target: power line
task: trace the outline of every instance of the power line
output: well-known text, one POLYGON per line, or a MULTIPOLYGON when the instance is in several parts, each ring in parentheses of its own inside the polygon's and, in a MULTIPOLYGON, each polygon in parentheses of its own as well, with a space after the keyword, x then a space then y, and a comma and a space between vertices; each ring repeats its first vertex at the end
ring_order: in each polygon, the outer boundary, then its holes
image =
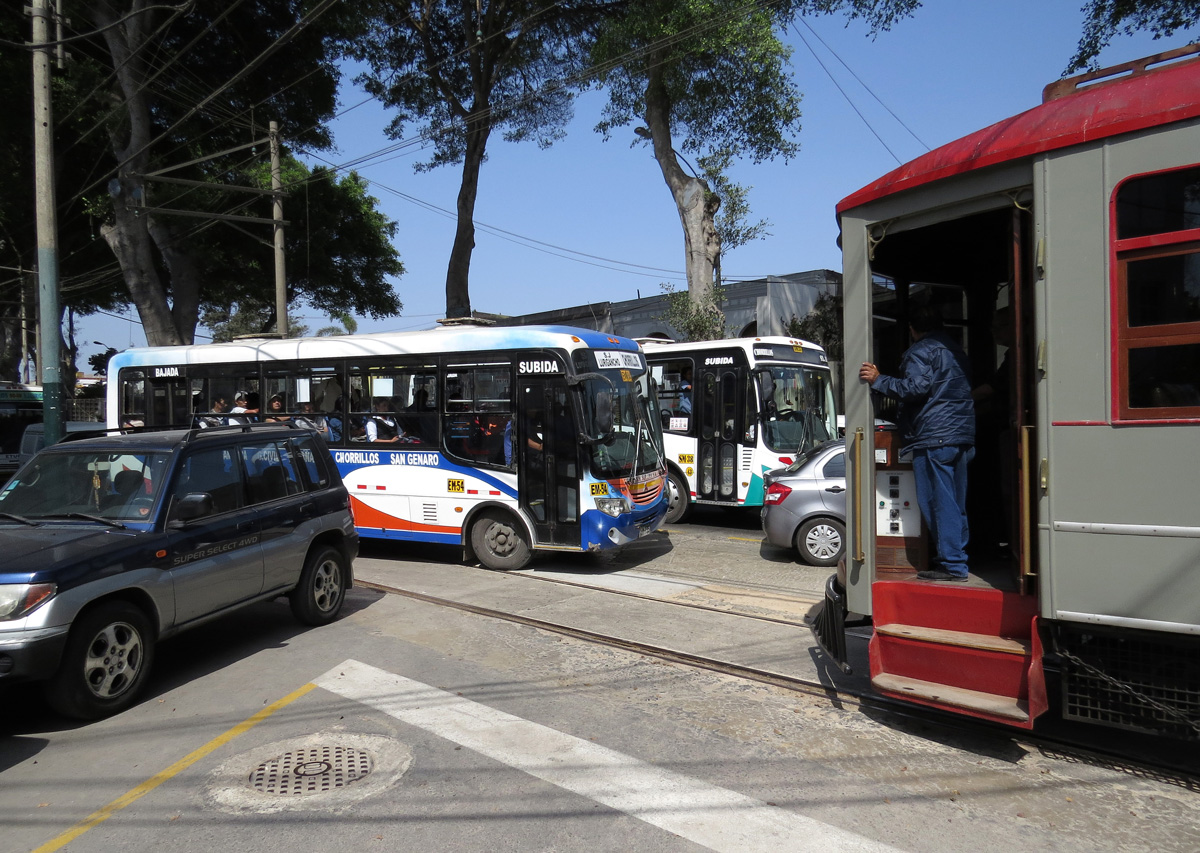
POLYGON ((810 32, 842 65, 867 92, 927 151, 931 150, 929 145, 924 142, 853 70, 821 37, 819 33, 801 16, 801 21, 810 32))
POLYGON ((829 78, 851 107, 875 137, 899 165, 903 162, 887 144, 859 109, 810 45, 797 27, 793 25, 793 30, 818 63, 829 78))

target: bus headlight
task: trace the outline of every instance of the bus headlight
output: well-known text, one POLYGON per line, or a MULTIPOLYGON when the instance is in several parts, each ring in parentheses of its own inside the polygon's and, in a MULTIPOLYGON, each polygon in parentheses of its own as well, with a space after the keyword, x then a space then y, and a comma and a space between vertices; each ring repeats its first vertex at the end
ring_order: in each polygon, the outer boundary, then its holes
POLYGON ((54 595, 57 586, 52 583, 38 583, 36 584, 0 584, 0 620, 11 620, 21 618, 54 595))
POLYGON ((596 506, 598 510, 614 518, 629 511, 629 507, 626 501, 623 497, 604 497, 602 498, 596 498, 596 506))

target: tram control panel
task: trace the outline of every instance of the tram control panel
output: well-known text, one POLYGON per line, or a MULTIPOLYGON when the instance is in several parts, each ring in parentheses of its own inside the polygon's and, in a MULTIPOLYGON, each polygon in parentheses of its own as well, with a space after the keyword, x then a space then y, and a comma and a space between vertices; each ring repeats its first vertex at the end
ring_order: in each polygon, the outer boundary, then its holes
POLYGON ((877 554, 876 573, 908 574, 925 569, 927 564, 927 539, 916 496, 915 476, 910 462, 899 460, 899 435, 895 430, 876 431, 875 463, 876 479, 875 521, 877 554))

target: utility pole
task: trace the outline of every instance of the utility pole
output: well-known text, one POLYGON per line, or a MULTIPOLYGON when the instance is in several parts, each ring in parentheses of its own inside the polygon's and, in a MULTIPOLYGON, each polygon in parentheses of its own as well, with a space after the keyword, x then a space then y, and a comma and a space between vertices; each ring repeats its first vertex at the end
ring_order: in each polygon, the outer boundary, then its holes
POLYGON ((47 45, 51 11, 46 0, 32 0, 32 19, 36 218, 41 340, 39 366, 42 377, 44 434, 46 445, 55 444, 62 438, 60 356, 59 283, 55 189, 53 165, 53 132, 51 93, 51 51, 47 45))
POLYGON ((274 244, 275 274, 275 295, 277 322, 276 329, 280 338, 286 338, 288 334, 287 301, 285 265, 285 246, 280 149, 278 134, 278 122, 270 121, 269 128, 271 167, 271 179, 273 196, 274 244))

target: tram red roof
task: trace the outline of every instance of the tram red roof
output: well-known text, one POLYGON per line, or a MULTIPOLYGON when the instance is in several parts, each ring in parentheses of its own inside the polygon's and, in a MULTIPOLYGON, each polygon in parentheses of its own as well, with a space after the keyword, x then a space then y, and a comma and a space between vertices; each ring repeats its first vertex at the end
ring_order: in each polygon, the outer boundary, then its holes
POLYGON ((1050 84, 1045 91, 1045 103, 922 155, 843 199, 836 207, 839 218, 843 212, 890 195, 958 174, 1050 151, 1194 117, 1200 115, 1200 58, 1192 58, 1164 67, 1145 71, 1144 65, 1174 55, 1195 52, 1194 47, 1050 84), (1132 75, 1080 88, 1076 86, 1118 71, 1134 70, 1132 75))

